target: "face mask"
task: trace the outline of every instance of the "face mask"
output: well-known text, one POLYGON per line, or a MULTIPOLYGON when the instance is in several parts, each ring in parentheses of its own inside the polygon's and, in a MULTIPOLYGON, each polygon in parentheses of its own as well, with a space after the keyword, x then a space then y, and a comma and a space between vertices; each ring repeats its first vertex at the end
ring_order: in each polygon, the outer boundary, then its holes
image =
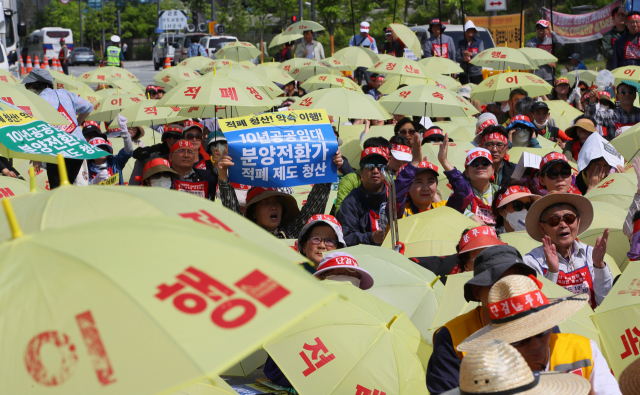
POLYGON ((152 187, 161 187, 166 189, 170 189, 172 182, 171 178, 167 177, 161 177, 157 179, 152 179, 150 182, 152 187))
POLYGON ((526 229, 525 225, 525 221, 528 211, 524 208, 523 210, 510 213, 507 213, 506 220, 515 231, 522 231, 526 229))
POLYGON ((221 153, 223 153, 226 148, 227 148, 227 144, 223 143, 219 143, 214 147, 221 153))
POLYGON ((530 134, 528 130, 524 129, 516 129, 514 133, 513 134, 513 138, 512 145, 515 147, 525 147, 529 145, 530 139, 530 134))
POLYGON ((549 122, 549 118, 547 118, 542 124, 538 123, 534 118, 533 122, 534 124, 538 129, 542 129, 546 127, 546 126, 549 122))
POLYGON ((359 288, 360 286, 360 279, 357 278, 352 276, 346 275, 330 275, 326 277, 326 279, 336 281, 346 282, 350 282, 353 285, 359 288))

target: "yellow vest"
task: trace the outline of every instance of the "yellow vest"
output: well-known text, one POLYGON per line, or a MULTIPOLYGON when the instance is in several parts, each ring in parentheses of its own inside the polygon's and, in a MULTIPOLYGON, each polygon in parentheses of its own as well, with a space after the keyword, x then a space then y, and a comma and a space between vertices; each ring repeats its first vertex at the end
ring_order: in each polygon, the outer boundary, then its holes
POLYGON ((593 366, 593 360, 590 339, 575 334, 561 333, 559 334, 551 334, 550 343, 550 351, 551 357, 549 365, 551 371, 569 371, 574 373, 580 374, 589 381, 593 366))
MULTIPOLYGON (((444 325, 450 332, 454 348, 461 361, 465 353, 458 351, 457 346, 475 332, 484 327, 481 316, 481 306, 478 306, 477 308, 455 318, 444 325)), ((434 334, 438 332, 439 328, 434 334)))
MULTIPOLYGON (((405 209, 403 213, 402 218, 407 218, 405 217, 411 216, 415 214, 411 209, 411 205, 407 202, 405 205, 405 209)), ((436 202, 432 202, 431 207, 425 211, 445 206, 447 204, 447 200, 443 200, 445 201, 436 202)))

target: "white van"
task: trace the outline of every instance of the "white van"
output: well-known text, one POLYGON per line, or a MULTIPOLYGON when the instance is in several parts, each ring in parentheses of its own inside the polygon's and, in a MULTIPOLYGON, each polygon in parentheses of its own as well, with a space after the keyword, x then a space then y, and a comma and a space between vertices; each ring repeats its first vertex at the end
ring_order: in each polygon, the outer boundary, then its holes
POLYGON ((60 43, 60 39, 64 37, 65 43, 69 51, 73 50, 73 38, 71 29, 67 29, 56 27, 46 27, 35 31, 30 34, 28 40, 28 52, 33 62, 36 55, 40 59, 38 60, 43 61, 45 54, 50 62, 54 56, 58 59, 61 48, 60 43))

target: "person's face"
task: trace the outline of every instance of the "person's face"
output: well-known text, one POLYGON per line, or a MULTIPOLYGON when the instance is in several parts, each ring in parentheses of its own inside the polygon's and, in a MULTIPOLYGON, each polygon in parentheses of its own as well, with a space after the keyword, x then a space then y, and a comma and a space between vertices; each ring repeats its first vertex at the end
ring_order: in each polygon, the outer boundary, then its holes
POLYGON ((475 181, 486 181, 490 180, 494 173, 493 167, 490 161, 483 157, 479 157, 470 164, 465 168, 465 172, 472 182, 475 181), (477 162, 478 166, 474 167, 477 162))
POLYGON ((294 83, 290 83, 284 86, 285 90, 288 93, 293 93, 295 89, 294 83))
POLYGON ((502 110, 501 106, 495 104, 491 104, 487 106, 487 111, 495 115, 496 116, 502 115, 504 113, 502 110))
POLYGON ((539 109, 538 109, 532 113, 534 120, 539 124, 543 124, 547 119, 549 115, 549 111, 547 109, 541 108, 539 109))
POLYGON ((142 185, 151 187, 151 180, 158 179, 162 177, 173 179, 174 175, 173 173, 167 172, 160 172, 154 174, 143 180, 143 181, 142 185))
POLYGON ((561 95, 567 95, 569 91, 570 88, 568 84, 559 84, 556 88, 557 93, 561 95))
POLYGON ((376 89, 380 88, 382 85, 384 81, 384 80, 379 79, 375 79, 371 81, 371 86, 376 89))
POLYGON ((183 147, 176 150, 171 154, 172 162, 173 166, 177 168, 183 168, 181 169, 191 168, 193 164, 196 153, 194 149, 187 147, 183 147))
POLYGON ((425 170, 417 174, 409 190, 410 196, 414 204, 420 208, 428 208, 437 192, 437 178, 435 173, 429 170, 425 170))
POLYGON ((398 135, 400 135, 408 138, 409 140, 416 132, 416 131, 413 125, 414 124, 410 122, 406 122, 398 131, 398 135))
POLYGON ((202 142, 202 131, 199 129, 201 128, 194 127, 187 129, 183 134, 183 138, 186 140, 191 141, 193 145, 196 152, 200 149, 202 142))
POLYGON ((469 252, 467 256, 467 260, 464 264, 464 271, 467 272, 473 272, 474 268, 474 264, 475 258, 486 248, 479 248, 469 252))
POLYGON ((441 33, 441 26, 439 25, 432 25, 431 27, 433 34, 435 37, 439 37, 441 33))
POLYGON ((393 38, 391 34, 387 34, 386 36, 385 34, 385 37, 387 41, 387 42, 391 43, 393 42, 393 38))
POLYGON ((384 120, 370 120, 370 126, 377 126, 384 125, 384 120))
POLYGON ((640 20, 638 19, 632 19, 627 21, 627 26, 631 35, 633 35, 637 34, 640 29, 640 20))
POLYGON ((475 29, 469 29, 465 32, 465 36, 469 42, 470 41, 473 40, 474 35, 477 33, 475 29))
POLYGON ((552 243, 558 247, 565 248, 569 248, 576 238, 580 220, 578 216, 572 224, 568 224, 562 219, 565 214, 570 214, 577 215, 577 213, 573 207, 569 205, 563 205, 554 208, 546 214, 546 218, 542 218, 538 225, 543 233, 550 237, 552 243), (561 219, 558 225, 552 227, 548 222, 553 216, 561 219))
POLYGON ((305 31, 303 35, 304 37, 304 39, 307 43, 311 43, 313 38, 313 35, 311 31, 305 31))
POLYGON ((389 158, 388 167, 395 171, 398 171, 401 166, 407 163, 407 161, 403 161, 396 159, 392 154, 389 158))
POLYGON ((337 241, 337 237, 334 230, 329 225, 318 225, 312 229, 308 239, 305 244, 302 251, 305 257, 306 257, 317 265, 319 264, 323 257, 323 253, 326 252, 335 250, 338 246, 337 241), (333 241, 326 242, 327 239, 331 239, 333 241), (319 240, 319 244, 313 244, 319 240), (326 245, 331 243, 331 246, 326 245))
MULTIPOLYGON (((381 171, 378 166, 374 166, 373 169, 367 169, 366 163, 361 170, 361 175, 364 188, 368 190, 376 190, 383 185, 384 179, 381 171)), ((381 164, 380 161, 372 161, 368 164, 374 164, 376 165, 381 164)))
POLYGON ((516 105, 518 101, 525 97, 524 95, 519 94, 515 94, 509 101, 510 110, 514 113, 515 113, 515 111, 516 105))
POLYGON ((594 168, 594 167, 599 165, 607 174, 611 170, 611 166, 607 163, 605 159, 601 157, 595 160, 591 161, 587 167, 584 171, 586 172, 589 171, 594 168))
POLYGON ((333 268, 335 269, 328 270, 318 275, 319 280, 325 280, 327 276, 339 275, 343 275, 355 277, 359 279, 361 278, 361 274, 358 271, 350 269, 344 268, 333 268))
POLYGON ((540 185, 546 188, 549 193, 554 192, 564 193, 568 193, 569 189, 571 185, 571 170, 561 163, 555 163, 540 179, 540 185))
POLYGON ((547 358, 549 354, 549 343, 552 330, 547 331, 520 342, 512 344, 520 353, 532 370, 545 370, 547 358))
POLYGON ((517 200, 508 203, 508 204, 500 208, 499 213, 501 216, 506 217, 507 213, 512 213, 516 212, 514 205, 521 209, 517 211, 528 210, 533 202, 534 202, 533 198, 529 197, 523 197, 517 200))
POLYGON ((547 28, 544 27, 540 25, 536 25, 535 30, 536 28, 536 35, 538 39, 544 39, 544 38, 547 34, 547 28))
POLYGON ((636 97, 636 89, 627 85, 623 85, 617 88, 617 97, 621 105, 632 105, 636 97))
POLYGON ((169 134, 165 140, 166 144, 167 142, 168 147, 170 147, 176 142, 180 139, 178 136, 171 134, 169 134))
POLYGON ((614 20, 617 25, 621 25, 626 24, 626 13, 622 12, 619 11, 619 12, 615 14, 614 19, 614 20))
POLYGON ((593 132, 586 131, 585 129, 578 127, 576 130, 576 134, 580 143, 584 144, 584 143, 591 134, 593 132))
POLYGON ((503 160, 507 153, 508 149, 508 145, 502 141, 498 139, 493 139, 487 141, 483 143, 482 147, 490 151, 492 155, 492 158, 495 164, 499 164, 503 160))
POLYGON ((579 61, 574 59, 570 59, 571 64, 575 66, 576 66, 580 63, 579 61))
POLYGON ((278 196, 272 196, 256 203, 255 216, 256 224, 270 231, 274 230, 279 226, 282 219, 282 214, 283 210, 281 202, 278 196))
POLYGON ((137 135, 139 131, 139 127, 130 127, 132 128, 128 128, 129 133, 132 139, 137 135))

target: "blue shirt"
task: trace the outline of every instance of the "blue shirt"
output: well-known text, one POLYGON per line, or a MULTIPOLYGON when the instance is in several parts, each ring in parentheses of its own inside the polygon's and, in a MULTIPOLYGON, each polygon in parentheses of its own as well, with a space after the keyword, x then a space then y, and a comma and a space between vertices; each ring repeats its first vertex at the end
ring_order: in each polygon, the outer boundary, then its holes
MULTIPOLYGON (((82 129, 77 120, 77 114, 89 114, 93 109, 92 104, 86 100, 80 97, 76 94, 62 89, 58 89, 54 90, 46 87, 39 95, 55 108, 58 111, 61 104, 62 106, 76 126, 75 130, 70 134, 82 141, 86 141, 82 133, 82 129)), ((57 127, 57 129, 61 130, 67 125, 62 125, 61 127, 57 127)))
POLYGON ((206 51, 202 45, 198 43, 192 43, 189 47, 187 53, 187 57, 189 58, 194 57, 200 55, 206 57, 207 57, 206 51))
POLYGON ((352 36, 349 42, 349 46, 358 46, 368 48, 372 50, 373 52, 378 53, 376 42, 374 38, 369 36, 368 36, 363 39, 362 35, 355 35, 357 36, 352 36))
POLYGON ((586 65, 582 62, 581 62, 576 66, 574 66, 573 70, 587 70, 587 69, 586 65))

